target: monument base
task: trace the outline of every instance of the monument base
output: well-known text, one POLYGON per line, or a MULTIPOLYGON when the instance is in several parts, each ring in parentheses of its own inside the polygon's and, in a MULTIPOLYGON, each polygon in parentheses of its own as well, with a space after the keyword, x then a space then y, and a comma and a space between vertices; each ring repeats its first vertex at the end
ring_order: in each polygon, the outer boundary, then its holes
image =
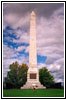
POLYGON ((31 69, 31 66, 28 70, 27 75, 27 81, 25 85, 20 88, 23 89, 34 89, 32 88, 39 89, 45 89, 47 88, 43 86, 39 81, 39 73, 37 67, 32 67, 31 69))
POLYGON ((34 83, 30 82, 26 82, 26 84, 22 87, 20 88, 23 89, 33 89, 33 86, 35 86, 35 89, 46 89, 46 87, 45 87, 39 82, 34 83))

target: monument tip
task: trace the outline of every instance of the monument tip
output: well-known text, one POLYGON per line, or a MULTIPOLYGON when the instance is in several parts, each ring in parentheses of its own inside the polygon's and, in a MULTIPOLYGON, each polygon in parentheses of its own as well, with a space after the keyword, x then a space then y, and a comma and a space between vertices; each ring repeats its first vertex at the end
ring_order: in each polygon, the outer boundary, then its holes
POLYGON ((31 15, 35 15, 35 13, 36 12, 32 11, 31 15))

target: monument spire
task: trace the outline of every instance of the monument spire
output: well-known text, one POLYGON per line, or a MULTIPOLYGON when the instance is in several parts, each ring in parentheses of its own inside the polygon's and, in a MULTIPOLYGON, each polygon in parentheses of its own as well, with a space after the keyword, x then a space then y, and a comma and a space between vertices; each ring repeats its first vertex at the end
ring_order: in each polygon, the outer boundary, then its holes
POLYGON ((37 53, 36 50, 37 52, 36 47, 36 18, 35 13, 36 12, 32 11, 30 21, 30 40, 29 53, 29 63, 30 67, 37 67, 37 53))

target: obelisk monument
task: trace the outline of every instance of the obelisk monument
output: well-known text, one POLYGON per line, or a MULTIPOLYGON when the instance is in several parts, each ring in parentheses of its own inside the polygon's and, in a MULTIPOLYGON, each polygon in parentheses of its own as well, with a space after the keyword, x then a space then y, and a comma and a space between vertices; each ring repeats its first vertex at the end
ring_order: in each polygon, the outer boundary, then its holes
POLYGON ((36 16, 34 11, 32 11, 30 19, 30 39, 29 52, 29 68, 27 74, 27 80, 26 84, 22 87, 20 88, 23 89, 27 89, 32 88, 33 84, 34 86, 34 83, 37 89, 42 88, 47 88, 45 87, 44 86, 40 84, 39 79, 39 72, 37 66, 37 54, 36 41, 36 16))
POLYGON ((29 67, 27 81, 31 82, 30 81, 34 83, 38 81, 39 81, 39 76, 37 66, 37 54, 36 50, 37 52, 36 47, 36 17, 34 11, 32 11, 30 21, 30 40, 29 53, 29 67))

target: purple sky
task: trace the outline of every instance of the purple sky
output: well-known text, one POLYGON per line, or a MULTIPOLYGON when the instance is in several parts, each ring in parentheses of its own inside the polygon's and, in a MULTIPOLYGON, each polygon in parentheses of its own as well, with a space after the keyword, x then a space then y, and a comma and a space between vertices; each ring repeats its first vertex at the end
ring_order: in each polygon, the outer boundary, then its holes
POLYGON ((34 10, 36 14, 36 23, 37 41, 37 52, 38 64, 38 68, 40 68, 45 66, 49 69, 48 70, 52 71, 52 73, 54 76, 56 82, 64 81, 64 4, 62 3, 28 3, 4 3, 3 6, 3 63, 4 77, 6 76, 7 72, 8 70, 9 72, 9 64, 11 64, 13 62, 18 61, 20 65, 22 63, 27 63, 28 65, 29 49, 29 39, 30 21, 30 14, 32 10, 34 10))

